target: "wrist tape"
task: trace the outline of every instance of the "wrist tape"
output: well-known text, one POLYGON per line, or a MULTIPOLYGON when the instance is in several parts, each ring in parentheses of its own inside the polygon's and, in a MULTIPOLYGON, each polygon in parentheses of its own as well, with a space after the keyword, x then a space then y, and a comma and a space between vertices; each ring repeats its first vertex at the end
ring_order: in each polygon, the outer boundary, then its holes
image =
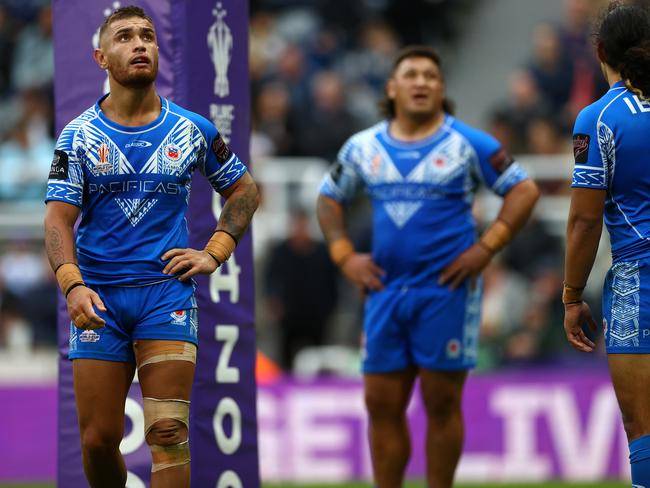
POLYGON ((216 260, 219 265, 223 264, 232 254, 237 244, 235 238, 229 233, 225 231, 217 230, 213 234, 204 249, 208 253, 216 260))
POLYGON ((563 288, 562 300, 563 304, 569 304, 578 303, 582 302, 582 295, 584 290, 584 286, 580 288, 568 286, 565 282, 563 288))
POLYGON ((340 267, 347 259, 355 253, 354 247, 352 243, 349 239, 345 238, 340 238, 333 241, 329 244, 329 250, 330 256, 332 260, 336 265, 340 267))
POLYGON ((484 232, 479 241, 482 246, 493 253, 497 253, 511 241, 513 236, 512 230, 509 224, 502 220, 498 219, 484 232))
POLYGON ((55 275, 58 283, 66 299, 70 291, 77 286, 85 286, 82 276, 79 269, 78 265, 71 263, 64 263, 56 268, 55 275))

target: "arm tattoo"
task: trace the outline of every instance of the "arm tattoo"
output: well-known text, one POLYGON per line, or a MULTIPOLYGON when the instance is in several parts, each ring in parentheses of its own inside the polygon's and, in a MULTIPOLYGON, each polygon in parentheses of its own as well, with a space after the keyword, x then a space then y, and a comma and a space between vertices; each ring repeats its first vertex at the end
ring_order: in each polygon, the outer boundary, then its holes
POLYGON ((319 196, 317 203, 317 213, 320 226, 327 241, 332 242, 339 238, 347 237, 343 208, 340 204, 327 197, 319 196))
POLYGON ((240 240, 246 230, 259 203, 259 198, 256 184, 252 182, 242 186, 241 190, 237 189, 226 201, 222 210, 217 228, 226 230, 240 240))
POLYGON ((58 228, 52 227, 46 231, 45 240, 47 254, 51 266, 54 271, 56 269, 65 262, 62 236, 58 228))

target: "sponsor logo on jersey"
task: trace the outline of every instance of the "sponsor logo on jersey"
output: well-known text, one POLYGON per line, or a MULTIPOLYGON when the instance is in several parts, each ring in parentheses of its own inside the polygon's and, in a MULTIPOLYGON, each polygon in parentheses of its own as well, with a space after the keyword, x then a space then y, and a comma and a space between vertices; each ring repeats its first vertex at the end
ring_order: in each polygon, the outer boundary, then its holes
POLYGON ((173 318, 172 319, 171 323, 174 325, 180 325, 184 326, 186 323, 187 316, 187 312, 184 310, 178 310, 173 312, 169 315, 173 318))
POLYGON ((212 149, 219 163, 223 164, 231 158, 232 152, 226 143, 221 136, 221 134, 218 134, 213 141, 212 145, 212 149))
POLYGON ((87 343, 92 342, 96 342, 100 340, 100 335, 95 332, 96 331, 90 330, 84 330, 79 336, 79 341, 82 342, 87 343))
POLYGON ((66 152, 58 149, 54 151, 54 156, 52 161, 49 175, 49 179, 62 180, 66 180, 68 175, 68 164, 69 166, 68 156, 66 152))
POLYGON ((152 143, 148 141, 139 140, 135 140, 131 142, 130 142, 125 145, 125 148, 133 148, 131 147, 140 148, 146 148, 152 146, 152 143))
POLYGON ((164 155, 166 159, 174 163, 179 161, 182 155, 181 149, 177 145, 171 144, 167 144, 164 149, 164 155))
POLYGON ((421 155, 419 151, 402 151, 404 152, 400 152, 397 154, 397 158, 402 159, 412 159, 417 160, 421 159, 421 155))
POLYGON ((573 147, 575 163, 578 164, 586 164, 587 162, 588 151, 590 142, 590 135, 577 133, 573 137, 573 147))
POLYGON ((114 181, 104 184, 89 183, 88 188, 89 193, 110 193, 131 192, 160 193, 176 195, 180 193, 181 187, 178 183, 170 182, 165 182, 154 180, 129 180, 125 181, 114 181))
POLYGON ((446 162, 444 158, 440 157, 434 157, 433 159, 433 163, 435 167, 440 168, 445 166, 446 162))
POLYGON ((504 172, 514 161, 510 154, 502 148, 498 149, 489 159, 490 164, 494 169, 499 174, 504 172))
POLYGON ((461 349, 460 340, 453 338, 455 339, 451 339, 447 342, 446 351, 447 357, 453 359, 460 357, 461 349))
POLYGON ((112 166, 108 161, 110 153, 110 150, 107 144, 102 143, 97 150, 98 154, 99 160, 94 169, 99 173, 107 173, 111 170, 112 166))

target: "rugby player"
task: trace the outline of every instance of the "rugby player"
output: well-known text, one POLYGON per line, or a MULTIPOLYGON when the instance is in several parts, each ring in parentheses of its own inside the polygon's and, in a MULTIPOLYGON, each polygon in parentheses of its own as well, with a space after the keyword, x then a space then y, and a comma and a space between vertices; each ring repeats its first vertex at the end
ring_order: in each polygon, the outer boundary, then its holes
POLYGON ((638 6, 627 6, 612 2, 596 30, 597 50, 603 73, 611 89, 601 98, 581 111, 575 122, 573 137, 575 166, 573 171, 571 204, 568 221, 563 301, 565 309, 564 326, 568 342, 579 351, 592 352, 596 344, 584 333, 583 326, 587 325, 595 332, 597 327, 589 307, 582 297, 598 249, 604 217, 610 237, 613 263, 605 278, 602 303, 604 335, 609 367, 629 444, 632 481, 634 488, 650 487, 650 362, 650 168, 650 157, 647 146, 650 127, 650 16, 645 8, 638 6))
POLYGON ((427 480, 430 488, 451 488, 463 441, 461 398, 467 373, 476 363, 479 332, 481 288, 480 273, 526 222, 538 197, 537 187, 492 137, 454 118, 444 92, 445 87, 438 54, 427 46, 410 46, 399 52, 386 85, 385 107, 387 119, 351 137, 340 151, 338 159, 322 183, 317 209, 320 225, 329 244, 331 257, 345 276, 367 294, 365 305, 363 363, 365 398, 369 419, 369 439, 375 483, 380 488, 400 488, 411 451, 406 411, 416 377, 420 378, 421 392, 428 419, 426 438, 427 480), (365 189, 373 205, 372 254, 356 253, 345 227, 345 207, 360 186, 365 189), (473 197, 481 184, 504 198, 498 217, 479 238, 471 210, 473 197))
POLYGON ((98 67, 108 72, 111 91, 66 126, 58 139, 48 181, 45 236, 48 257, 64 295, 71 320, 69 345, 85 475, 93 488, 125 487, 127 472, 119 448, 125 426, 124 404, 136 367, 144 399, 145 436, 152 455, 151 487, 190 487, 190 454, 188 440, 189 404, 197 350, 197 308, 192 277, 198 273, 209 274, 228 259, 247 228, 258 203, 257 187, 245 166, 226 144, 212 123, 158 95, 154 83, 157 75, 159 54, 153 20, 139 7, 130 6, 117 9, 101 25, 99 47, 93 54, 98 67), (187 209, 193 174, 197 169, 226 200, 216 230, 202 250, 188 249, 187 209), (76 239, 74 225, 80 216, 76 239))

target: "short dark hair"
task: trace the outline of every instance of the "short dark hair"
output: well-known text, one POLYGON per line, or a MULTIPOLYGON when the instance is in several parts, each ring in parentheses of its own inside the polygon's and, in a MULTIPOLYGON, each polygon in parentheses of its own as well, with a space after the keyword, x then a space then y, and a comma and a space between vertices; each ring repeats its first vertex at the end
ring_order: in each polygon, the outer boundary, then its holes
POLYGON ((153 20, 140 6, 130 5, 129 6, 121 7, 113 11, 105 20, 102 24, 99 31, 99 39, 101 39, 108 26, 115 21, 133 17, 138 17, 149 21, 153 26, 153 20))
MULTIPOLYGON (((412 58, 425 58, 429 59, 439 68, 442 76, 442 69, 440 57, 437 51, 432 47, 424 45, 411 45, 405 47, 397 53, 392 64, 390 75, 391 78, 404 60, 412 58)), ((384 97, 380 100, 379 105, 380 111, 382 115, 388 118, 394 118, 396 114, 395 109, 394 102, 384 93, 384 97)), ((454 105, 452 101, 445 97, 443 100, 443 109, 446 113, 453 114, 454 110, 454 105)))
POLYGON ((647 9, 638 5, 626 5, 614 0, 609 6, 599 21, 595 31, 595 35, 599 51, 603 60, 616 71, 620 73, 627 86, 642 98, 650 98, 650 33, 650 16, 647 9))

